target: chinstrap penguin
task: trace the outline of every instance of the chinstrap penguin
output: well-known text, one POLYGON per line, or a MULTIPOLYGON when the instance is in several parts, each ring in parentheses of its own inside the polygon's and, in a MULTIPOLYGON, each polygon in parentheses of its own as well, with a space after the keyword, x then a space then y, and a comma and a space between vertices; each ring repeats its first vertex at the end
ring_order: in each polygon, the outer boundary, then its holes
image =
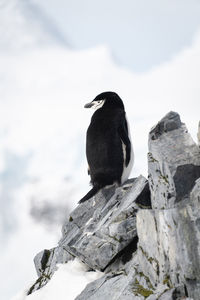
POLYGON ((129 177, 133 164, 133 151, 130 136, 129 129, 123 102, 117 94, 113 92, 105 92, 100 94, 91 102, 83 106, 86 108, 94 108, 95 111, 91 119, 91 122, 87 130, 86 145, 86 153, 88 164, 88 173, 91 178, 91 183, 93 187, 79 202, 79 204, 89 199, 97 193, 102 188, 106 186, 115 184, 120 185, 124 183, 129 177))

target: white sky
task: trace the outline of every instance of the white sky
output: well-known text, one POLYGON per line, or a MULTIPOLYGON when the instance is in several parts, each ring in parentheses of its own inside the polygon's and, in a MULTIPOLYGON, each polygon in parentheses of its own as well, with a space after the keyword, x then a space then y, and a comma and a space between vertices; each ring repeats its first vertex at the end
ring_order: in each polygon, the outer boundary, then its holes
POLYGON ((185 47, 191 45, 192 39, 200 27, 200 1, 196 0, 153 0, 149 1, 145 0, 108 0, 42 0, 33 0, 35 4, 44 9, 45 13, 50 16, 66 38, 70 45, 76 48, 81 49, 103 44, 108 45, 116 61, 133 70, 139 72, 148 70, 154 66, 169 60, 178 52, 185 47))

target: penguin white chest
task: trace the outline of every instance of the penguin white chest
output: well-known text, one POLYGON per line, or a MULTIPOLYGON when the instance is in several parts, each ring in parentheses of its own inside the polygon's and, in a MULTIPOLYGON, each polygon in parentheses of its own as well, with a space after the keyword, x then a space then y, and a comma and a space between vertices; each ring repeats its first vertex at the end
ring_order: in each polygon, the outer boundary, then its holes
POLYGON ((129 177, 134 163, 134 154, 132 144, 130 133, 128 120, 127 122, 128 130, 128 136, 131 143, 130 158, 130 160, 127 166, 126 165, 126 148, 126 147, 122 140, 121 143, 122 141, 123 158, 123 170, 121 178, 121 184, 122 184, 127 180, 128 180, 129 177))

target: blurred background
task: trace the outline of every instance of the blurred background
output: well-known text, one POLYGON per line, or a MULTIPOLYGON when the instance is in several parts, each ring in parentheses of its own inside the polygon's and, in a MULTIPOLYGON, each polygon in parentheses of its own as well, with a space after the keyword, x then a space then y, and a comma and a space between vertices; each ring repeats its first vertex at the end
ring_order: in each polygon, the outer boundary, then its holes
POLYGON ((200 0, 122 0, 4 0, 0 0, 0 246, 0 286, 2 299, 7 300, 32 283, 36 277, 33 261, 34 255, 45 248, 55 247, 59 239, 62 223, 71 210, 75 208, 79 199, 90 189, 85 154, 85 135, 91 116, 91 112, 83 108, 84 104, 92 100, 98 93, 109 90, 117 92, 123 99, 130 125, 135 155, 135 164, 131 176, 147 175, 148 132, 163 116, 171 110, 177 111, 188 128, 195 142, 200 114, 200 0))

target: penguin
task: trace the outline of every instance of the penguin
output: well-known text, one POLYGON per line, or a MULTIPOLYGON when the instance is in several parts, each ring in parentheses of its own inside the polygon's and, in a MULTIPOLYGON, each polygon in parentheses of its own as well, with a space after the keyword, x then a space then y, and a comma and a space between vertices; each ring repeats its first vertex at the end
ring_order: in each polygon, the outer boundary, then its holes
POLYGON ((88 103, 83 107, 88 108, 93 108, 95 111, 92 116, 90 124, 87 130, 86 139, 86 154, 88 165, 88 173, 91 178, 91 183, 93 187, 78 203, 82 203, 94 196, 102 188, 115 184, 119 186, 127 180, 130 174, 133 164, 133 152, 129 129, 128 123, 126 118, 126 114, 123 102, 119 95, 114 92, 103 92, 95 97, 95 98, 92 102, 88 103))

